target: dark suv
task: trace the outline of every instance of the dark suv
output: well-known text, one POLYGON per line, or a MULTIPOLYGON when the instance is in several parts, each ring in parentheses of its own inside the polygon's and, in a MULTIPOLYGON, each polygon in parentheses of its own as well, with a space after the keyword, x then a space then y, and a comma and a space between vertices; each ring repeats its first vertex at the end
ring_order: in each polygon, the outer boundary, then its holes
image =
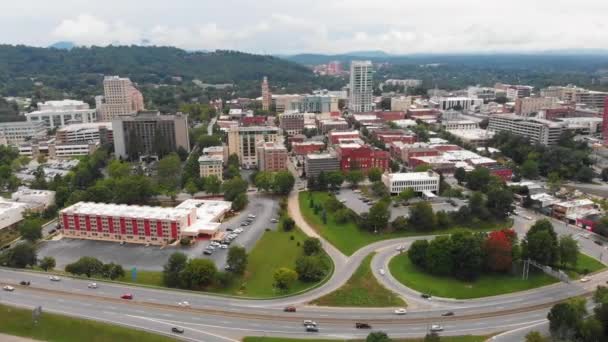
POLYGON ((354 324, 357 329, 371 329, 371 325, 370 325, 367 323, 362 323, 358 322, 354 324))

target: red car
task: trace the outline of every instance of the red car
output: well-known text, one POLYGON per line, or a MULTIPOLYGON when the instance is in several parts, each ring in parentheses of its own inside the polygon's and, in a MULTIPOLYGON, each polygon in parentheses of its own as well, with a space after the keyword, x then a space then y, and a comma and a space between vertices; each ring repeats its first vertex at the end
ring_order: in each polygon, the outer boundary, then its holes
POLYGON ((130 300, 133 299, 133 295, 131 294, 125 294, 121 296, 122 299, 126 299, 130 300))
POLYGON ((296 312, 296 310, 295 306, 288 306, 284 308, 284 312, 296 312))

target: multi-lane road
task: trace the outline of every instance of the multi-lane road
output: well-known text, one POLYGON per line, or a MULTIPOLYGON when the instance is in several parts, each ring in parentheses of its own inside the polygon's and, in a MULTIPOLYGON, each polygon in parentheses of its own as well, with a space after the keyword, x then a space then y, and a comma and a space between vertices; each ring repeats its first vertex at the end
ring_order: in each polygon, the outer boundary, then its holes
MULTIPOLYGON (((166 334, 175 326, 184 328, 185 333, 175 337, 195 341, 233 341, 249 335, 272 336, 336 338, 341 339, 364 337, 370 332, 354 328, 355 321, 370 323, 374 330, 382 330, 395 337, 414 337, 423 336, 431 324, 442 324, 445 335, 460 335, 467 334, 482 335, 507 331, 512 331, 495 338, 501 341, 520 341, 524 333, 531 329, 544 329, 547 311, 554 302, 573 296, 590 293, 596 285, 606 283, 608 272, 594 275, 588 284, 577 281, 556 284, 542 288, 513 294, 470 300, 457 300, 434 298, 430 301, 421 298, 418 293, 401 285, 388 273, 380 276, 378 269, 387 269, 388 262, 397 252, 395 246, 408 245, 420 237, 381 241, 367 246, 348 257, 323 240, 324 246, 335 263, 335 271, 330 280, 323 285, 308 292, 291 297, 268 300, 258 300, 216 296, 191 292, 137 287, 114 283, 98 282, 98 289, 88 289, 86 280, 64 277, 58 282, 50 281, 46 274, 4 269, 0 269, 0 283, 16 286, 16 291, 0 293, 0 302, 25 307, 42 306, 44 310, 120 324, 166 334), (374 276, 385 286, 405 298, 410 305, 407 316, 396 316, 391 308, 358 309, 354 308, 330 308, 310 306, 306 303, 338 288, 348 280, 365 257, 374 251, 378 252, 372 261, 374 276), (302 324, 303 319, 316 320, 321 330, 317 333, 306 333, 302 324), (285 313, 281 310, 287 305, 296 305, 297 313, 285 313), (178 307, 178 302, 189 301, 191 308, 178 307), (30 287, 17 286, 21 280, 31 281, 30 287), (119 299, 125 293, 133 294, 134 300, 119 299), (455 312, 453 317, 442 317, 447 310, 455 312)), ((298 208, 297 193, 290 195, 289 210, 296 223, 309 235, 317 234, 304 222, 298 208)), ((597 258, 605 250, 582 236, 579 240, 582 251, 597 258)), ((514 227, 521 236, 533 222, 517 215, 514 227)), ((577 229, 554 221, 558 234, 578 234, 577 229)))

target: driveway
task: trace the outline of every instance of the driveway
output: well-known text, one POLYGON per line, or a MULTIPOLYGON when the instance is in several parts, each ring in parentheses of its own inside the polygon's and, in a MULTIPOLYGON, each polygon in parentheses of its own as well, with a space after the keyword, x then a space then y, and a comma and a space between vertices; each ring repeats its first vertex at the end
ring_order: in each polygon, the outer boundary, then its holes
MULTIPOLYGON (((169 256, 176 252, 182 252, 192 258, 208 258, 215 261, 218 269, 224 269, 228 249, 217 249, 211 256, 203 255, 203 250, 209 245, 210 241, 206 240, 199 241, 191 247, 169 246, 162 248, 158 246, 147 246, 136 244, 129 244, 121 245, 115 242, 71 239, 64 238, 60 240, 42 242, 38 251, 38 258, 53 256, 59 269, 83 256, 89 256, 97 258, 105 263, 114 262, 120 264, 126 269, 136 267, 142 270, 161 271, 169 256)), ((256 217, 251 225, 245 228, 243 232, 233 241, 231 245, 241 245, 250 251, 266 229, 276 229, 277 224, 269 221, 278 215, 278 201, 274 198, 260 194, 250 194, 248 207, 236 216, 231 218, 220 226, 220 231, 224 231, 228 228, 237 228, 246 217, 251 214, 256 215, 256 217)))

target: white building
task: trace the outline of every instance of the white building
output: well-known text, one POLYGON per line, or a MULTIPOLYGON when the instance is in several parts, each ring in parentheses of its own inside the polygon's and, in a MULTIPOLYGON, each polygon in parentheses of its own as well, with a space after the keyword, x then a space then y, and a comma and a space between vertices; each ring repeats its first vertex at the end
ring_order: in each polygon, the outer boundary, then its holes
POLYGON ((382 180, 385 185, 391 194, 398 194, 406 189, 412 189, 416 192, 425 193, 439 192, 440 177, 439 174, 431 170, 424 172, 395 173, 385 174, 382 175, 382 180))
POLYGON ((22 121, 24 122, 8 122, 0 123, 0 144, 9 144, 13 145, 21 143, 32 138, 43 138, 47 135, 47 130, 43 122, 28 122, 22 121))
POLYGON ((24 211, 28 208, 28 204, 9 201, 0 198, 0 230, 6 228, 11 227, 23 220, 23 215, 24 211))
POLYGON ((528 138, 531 142, 546 145, 552 145, 556 144, 564 129, 565 124, 547 120, 535 118, 528 118, 520 116, 508 114, 498 114, 489 116, 488 130, 496 132, 505 131, 528 138))
POLYGON ((62 127, 74 123, 86 123, 95 122, 97 118, 96 110, 90 108, 89 104, 82 101, 74 100, 62 100, 60 101, 49 101, 37 104, 38 110, 30 113, 25 114, 28 122, 43 122, 47 128, 53 129, 51 128, 62 127))
POLYGON ((231 127, 228 133, 228 149, 229 155, 234 154, 238 155, 240 163, 246 168, 257 167, 258 160, 257 153, 257 145, 261 142, 277 142, 281 137, 279 128, 270 126, 250 126, 246 127, 231 127))
POLYGON ((40 190, 25 188, 20 188, 19 190, 11 194, 11 200, 17 202, 26 203, 31 205, 36 208, 45 209, 55 203, 55 191, 45 190, 40 190))
POLYGON ((350 86, 349 109, 355 112, 370 112, 373 108, 373 66, 371 61, 352 61, 350 69, 350 86))
POLYGON ((436 97, 431 100, 431 103, 435 104, 440 110, 451 110, 449 109, 458 110, 472 110, 481 107, 483 104, 483 100, 478 98, 460 97, 436 97))

